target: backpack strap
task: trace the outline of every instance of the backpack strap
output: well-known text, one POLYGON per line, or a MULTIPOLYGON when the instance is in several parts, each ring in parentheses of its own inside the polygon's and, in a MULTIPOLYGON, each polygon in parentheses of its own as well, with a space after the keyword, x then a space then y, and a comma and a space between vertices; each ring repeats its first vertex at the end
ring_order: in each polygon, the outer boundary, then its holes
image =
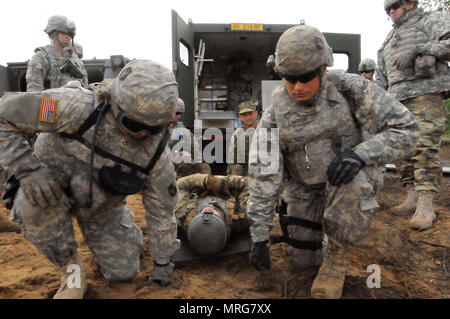
MULTIPOLYGON (((163 152, 167 143, 169 135, 168 133, 168 129, 165 129, 165 132, 157 147, 156 151, 149 164, 146 168, 140 166, 118 157, 94 145, 94 151, 102 157, 110 159, 116 163, 124 165, 131 168, 132 170, 139 171, 147 175, 149 174, 159 159, 163 152)), ((66 133, 65 132, 59 133, 63 137, 76 140, 90 148, 92 147, 92 143, 86 140, 82 135, 95 124, 96 121, 103 111, 104 107, 106 112, 111 106, 102 101, 96 108, 82 124, 79 128, 76 133, 72 134, 66 133)))

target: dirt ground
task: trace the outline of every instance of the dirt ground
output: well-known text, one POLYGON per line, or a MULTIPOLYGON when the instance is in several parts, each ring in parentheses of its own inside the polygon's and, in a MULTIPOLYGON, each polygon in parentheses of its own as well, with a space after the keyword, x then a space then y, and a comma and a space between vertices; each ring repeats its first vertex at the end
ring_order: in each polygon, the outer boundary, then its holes
MULTIPOLYGON (((449 236, 450 222, 450 176, 444 178, 441 192, 434 202, 437 218, 434 228, 419 232, 408 228, 409 218, 392 215, 388 209, 405 198, 406 192, 401 186, 395 173, 387 172, 385 180, 385 186, 379 196, 382 208, 375 218, 368 235, 361 245, 352 249, 350 255, 350 265, 346 278, 343 294, 343 298, 365 298, 369 299, 402 298, 450 298, 450 240, 449 236), (367 277, 371 274, 366 271, 369 264, 378 264, 381 268, 381 288, 369 289, 366 284, 367 277)), ((152 265, 152 258, 147 240, 142 255, 141 271, 135 279, 129 282, 117 283, 109 282, 103 278, 74 220, 81 258, 87 267, 88 291, 85 298, 95 299, 112 298, 225 298, 229 299, 242 298, 271 298, 275 299, 288 298, 310 298, 310 290, 317 268, 299 272, 292 268, 286 255, 287 247, 283 244, 271 245, 271 252, 272 270, 258 272, 250 265, 247 253, 206 260, 177 263, 171 286, 163 287, 147 281, 152 265)), ((0 233, 0 298, 51 298, 59 286, 60 275, 44 257, 20 233, 0 233)), ((134 211, 136 223, 144 230, 145 220, 140 194, 128 198, 128 206, 134 211)), ((450 158, 449 150, 444 150, 447 166, 450 158)), ((1 206, 0 213, 8 216, 8 211, 1 206)))

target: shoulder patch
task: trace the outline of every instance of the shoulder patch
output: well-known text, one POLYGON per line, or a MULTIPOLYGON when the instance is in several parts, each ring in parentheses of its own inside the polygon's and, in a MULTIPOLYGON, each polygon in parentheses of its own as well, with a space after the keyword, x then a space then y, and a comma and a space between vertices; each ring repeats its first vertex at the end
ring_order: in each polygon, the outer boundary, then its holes
POLYGON ((53 124, 55 121, 58 101, 54 99, 44 98, 43 97, 41 104, 41 106, 39 120, 41 122, 53 124))

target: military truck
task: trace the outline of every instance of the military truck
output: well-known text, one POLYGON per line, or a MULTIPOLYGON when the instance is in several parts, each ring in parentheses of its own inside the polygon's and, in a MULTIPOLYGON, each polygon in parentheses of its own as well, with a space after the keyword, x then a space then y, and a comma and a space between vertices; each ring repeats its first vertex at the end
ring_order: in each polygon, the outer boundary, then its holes
MULTIPOLYGON (((248 99, 258 102, 258 109, 262 110, 271 103, 270 99, 272 90, 282 82, 265 66, 269 55, 274 54, 277 42, 282 33, 293 25, 250 23, 207 24, 195 23, 190 19, 186 24, 176 11, 172 11, 172 50, 173 64, 172 68, 179 85, 179 93, 186 106, 186 111, 182 119, 185 126, 190 129, 194 129, 194 122, 202 127, 203 131, 208 128, 215 127, 223 131, 227 128, 231 130, 238 126, 237 107, 240 101, 248 99), (238 74, 243 69, 242 64, 245 68, 245 74, 238 74), (236 85, 242 85, 247 88, 236 88, 236 85)), ((361 54, 361 40, 359 34, 324 33, 328 43, 333 49, 336 61, 341 61, 339 67, 348 72, 357 72, 361 54)), ((204 144, 208 142, 208 136, 203 136, 204 144)), ((222 152, 226 157, 226 149, 222 152)))
MULTIPOLYGON (((82 60, 88 75, 89 83, 101 82, 102 80, 116 77, 125 64, 130 60, 122 55, 111 55, 109 59, 94 59, 82 60)), ((6 67, 0 65, 0 98, 5 91, 26 91, 26 81, 25 77, 27 68, 28 61, 23 62, 9 62, 6 67)))

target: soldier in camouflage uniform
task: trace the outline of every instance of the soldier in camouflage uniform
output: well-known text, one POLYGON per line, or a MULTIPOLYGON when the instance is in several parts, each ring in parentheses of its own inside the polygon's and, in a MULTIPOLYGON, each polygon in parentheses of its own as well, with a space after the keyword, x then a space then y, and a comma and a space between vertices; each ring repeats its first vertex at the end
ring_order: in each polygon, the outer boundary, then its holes
POLYGON ((88 78, 87 73, 82 62, 77 54, 79 50, 72 42, 76 32, 76 27, 74 22, 63 16, 56 15, 49 18, 47 26, 44 31, 48 34, 52 44, 35 49, 35 53, 29 62, 26 74, 27 90, 29 92, 40 91, 51 88, 58 88, 73 80, 79 80, 84 86, 88 85, 88 78))
POLYGON ((358 243, 366 236, 372 220, 379 206, 374 196, 384 183, 381 168, 385 163, 410 155, 418 136, 418 125, 413 115, 400 103, 372 82, 353 74, 336 74, 332 83, 327 77, 327 67, 333 64, 332 51, 322 33, 312 26, 300 25, 289 29, 280 36, 276 49, 276 70, 283 79, 284 86, 277 89, 272 93, 273 104, 265 110, 255 132, 250 150, 249 177, 249 190, 250 196, 247 207, 252 243, 250 261, 258 269, 270 269, 270 259, 268 247, 269 233, 273 226, 274 203, 284 187, 282 197, 287 206, 287 215, 294 218, 294 222, 287 226, 290 259, 297 268, 301 269, 320 264, 322 257, 321 245, 324 234, 328 236, 328 245, 321 266, 312 286, 311 295, 315 298, 341 298, 346 269, 346 255, 349 247, 358 243), (259 150, 268 148, 279 157, 278 167, 266 159, 259 150))
POLYGON ((373 81, 376 68, 376 64, 375 61, 369 58, 363 59, 360 63, 358 67, 358 71, 361 75, 363 77, 370 81, 373 81))
POLYGON ((16 92, 6 93, 0 102, 0 164, 12 172, 20 183, 20 187, 14 197, 14 212, 20 219, 23 233, 47 258, 63 272, 62 284, 54 298, 82 298, 86 288, 84 267, 78 256, 71 215, 76 217, 87 244, 94 255, 102 273, 107 280, 122 281, 135 277, 140 267, 139 257, 143 242, 141 231, 134 222, 131 210, 126 207, 126 195, 142 192, 149 237, 154 257, 154 265, 151 280, 162 285, 169 284, 174 265, 170 262, 170 258, 180 245, 176 237, 176 221, 173 212, 178 197, 174 171, 166 141, 168 124, 173 115, 178 96, 177 84, 173 73, 160 64, 147 60, 136 60, 127 64, 110 86, 98 84, 83 88, 79 82, 71 82, 72 86, 38 92, 16 92), (81 285, 75 288, 67 286, 68 268, 72 263, 81 267, 81 285), (40 132, 33 150, 23 137, 23 133, 40 132))
POLYGON ((245 176, 248 174, 248 156, 250 147, 250 143, 257 125, 258 112, 255 103, 252 101, 241 102, 239 106, 239 113, 238 115, 243 124, 243 125, 235 130, 231 138, 229 149, 229 160, 230 162, 227 167, 227 173, 229 174, 245 176))
POLYGON ((177 218, 177 222, 182 235, 186 238, 189 243, 191 248, 199 255, 215 255, 221 252, 230 238, 234 235, 248 229, 248 221, 245 214, 245 210, 249 195, 247 187, 248 185, 248 177, 236 176, 216 176, 209 174, 193 174, 176 180, 179 191, 175 213, 177 218))
POLYGON ((171 150, 175 169, 177 175, 177 179, 191 174, 203 172, 208 173, 210 170, 209 165, 202 163, 194 163, 194 152, 197 150, 201 152, 201 147, 197 139, 195 139, 191 131, 184 127, 183 122, 179 121, 185 111, 185 105, 183 100, 179 98, 176 107, 176 111, 170 124, 169 129, 170 139, 168 144, 171 150))
POLYGON ((450 71, 448 65, 450 58, 450 15, 437 12, 424 12, 422 8, 417 8, 418 0, 405 1, 384 0, 384 8, 394 23, 392 29, 378 52, 378 61, 379 71, 386 82, 384 86, 388 92, 407 107, 416 117, 419 123, 421 134, 412 157, 400 164, 400 173, 403 184, 407 187, 408 193, 406 201, 399 206, 393 208, 392 213, 399 215, 409 215, 415 213, 410 222, 410 226, 415 229, 429 229, 436 217, 433 206, 433 197, 440 189, 442 170, 438 154, 441 142, 441 136, 445 129, 446 115, 446 110, 442 102, 444 93, 448 95, 450 88, 450 71))

